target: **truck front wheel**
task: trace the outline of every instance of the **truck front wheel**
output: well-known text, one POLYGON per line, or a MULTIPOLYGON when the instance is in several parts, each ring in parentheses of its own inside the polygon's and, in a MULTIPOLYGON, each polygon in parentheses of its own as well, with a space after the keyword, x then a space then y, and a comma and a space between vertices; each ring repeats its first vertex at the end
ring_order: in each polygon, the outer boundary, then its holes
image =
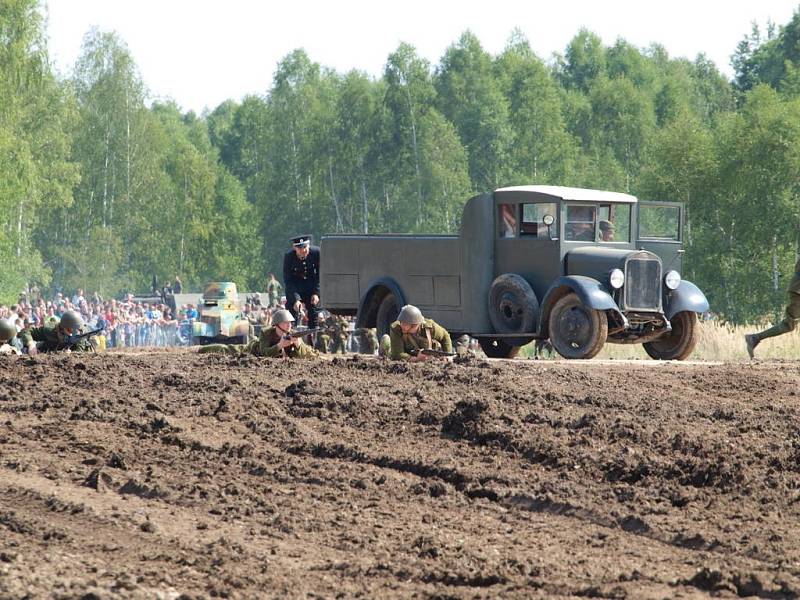
POLYGON ((672 328, 671 332, 651 342, 644 343, 643 347, 650 357, 657 360, 683 360, 689 357, 697 344, 699 332, 697 314, 690 311, 683 311, 676 314, 671 320, 672 328))
POLYGON ((570 293, 557 300, 549 316, 549 336, 553 347, 563 357, 569 359, 589 359, 595 356, 602 348, 608 336, 608 322, 605 313, 589 308, 582 303, 576 294, 570 293))
POLYGON ((490 358, 512 358, 516 357, 520 350, 520 346, 514 346, 510 345, 501 339, 480 338, 479 343, 484 353, 490 358))

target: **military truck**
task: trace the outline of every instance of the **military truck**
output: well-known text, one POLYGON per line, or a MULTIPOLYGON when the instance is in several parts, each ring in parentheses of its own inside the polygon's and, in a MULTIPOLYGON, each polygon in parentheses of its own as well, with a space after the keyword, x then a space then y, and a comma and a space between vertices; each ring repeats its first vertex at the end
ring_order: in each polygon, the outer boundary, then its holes
POLYGON ((321 295, 326 307, 333 312, 357 315, 356 327, 377 327, 379 334, 385 333, 402 305, 412 303, 455 335, 468 334, 476 339, 489 357, 512 357, 531 340, 548 339, 558 354, 571 359, 588 359, 596 355, 606 343, 641 343, 651 358, 683 360, 692 353, 698 338, 698 315, 708 310, 708 301, 696 285, 682 279, 683 205, 671 202, 643 202, 629 194, 567 187, 535 185, 503 188, 471 198, 463 209, 460 235, 324 235, 321 242, 321 295))
POLYGON ((247 319, 242 315, 236 283, 230 282, 211 282, 206 284, 202 298, 197 307, 199 318, 192 323, 192 340, 194 344, 204 345, 210 343, 246 343, 250 332, 250 325, 247 319))

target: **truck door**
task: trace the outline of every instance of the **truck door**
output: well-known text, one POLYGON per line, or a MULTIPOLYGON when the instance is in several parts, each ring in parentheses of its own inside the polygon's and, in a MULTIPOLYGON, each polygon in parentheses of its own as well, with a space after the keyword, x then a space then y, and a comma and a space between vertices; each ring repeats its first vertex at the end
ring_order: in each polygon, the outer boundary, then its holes
POLYGON ((663 266, 663 274, 672 269, 682 273, 683 238, 684 232, 684 203, 669 202, 639 201, 637 205, 637 223, 636 248, 652 252, 661 258, 663 266))

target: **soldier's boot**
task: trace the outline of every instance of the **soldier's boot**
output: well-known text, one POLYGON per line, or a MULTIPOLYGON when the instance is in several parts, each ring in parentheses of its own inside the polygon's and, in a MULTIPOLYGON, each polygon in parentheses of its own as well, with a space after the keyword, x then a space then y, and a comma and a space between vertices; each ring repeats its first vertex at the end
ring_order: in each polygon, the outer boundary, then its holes
POLYGON ((760 342, 754 333, 745 335, 746 348, 750 359, 754 359, 754 351, 756 347, 760 342))
POLYGON ((759 343, 765 339, 782 335, 792 331, 797 327, 797 320, 787 316, 783 320, 764 331, 753 334, 746 335, 746 342, 748 353, 750 358, 754 358, 754 349, 759 343))

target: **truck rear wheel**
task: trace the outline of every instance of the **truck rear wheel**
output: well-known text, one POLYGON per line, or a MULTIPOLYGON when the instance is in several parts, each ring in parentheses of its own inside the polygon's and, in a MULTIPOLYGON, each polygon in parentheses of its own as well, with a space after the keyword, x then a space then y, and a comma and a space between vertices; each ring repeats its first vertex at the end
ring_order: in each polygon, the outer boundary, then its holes
POLYGON ((644 349, 651 358, 658 360, 684 360, 689 357, 697 344, 699 332, 697 314, 690 311, 683 311, 678 313, 671 319, 672 331, 668 334, 657 339, 643 344, 644 349))
POLYGON ((608 336, 608 322, 605 313, 589 308, 582 303, 576 294, 570 293, 557 300, 550 313, 549 320, 549 336, 553 347, 563 357, 569 359, 589 359, 595 356, 602 348, 608 336))
POLYGON ((382 300, 377 310, 376 321, 377 334, 379 338, 383 335, 389 333, 389 329, 392 323, 397 319, 400 309, 394 294, 389 293, 382 300))
POLYGON ((500 339, 484 338, 480 338, 479 343, 486 356, 490 358, 512 358, 516 357, 520 350, 520 346, 513 346, 500 339))

